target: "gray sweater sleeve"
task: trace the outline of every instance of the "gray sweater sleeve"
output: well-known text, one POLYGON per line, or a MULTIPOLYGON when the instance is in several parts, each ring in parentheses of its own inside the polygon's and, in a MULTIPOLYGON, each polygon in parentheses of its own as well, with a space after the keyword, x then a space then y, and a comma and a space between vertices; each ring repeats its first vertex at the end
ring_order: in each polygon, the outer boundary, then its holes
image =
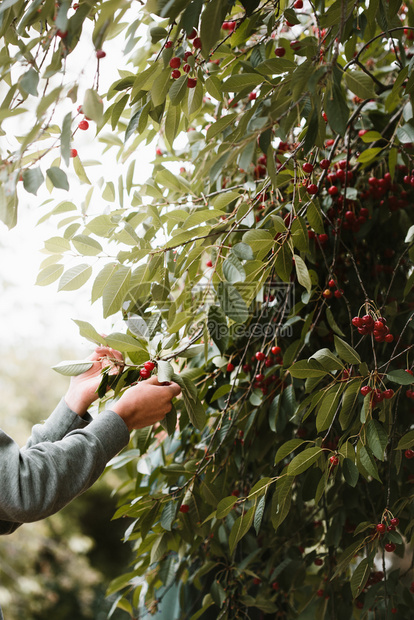
POLYGON ((93 419, 89 416, 82 418, 70 410, 63 399, 45 423, 34 427, 30 439, 22 450, 7 434, 0 430, 0 534, 12 533, 21 523, 39 520, 56 512, 92 485, 103 471, 107 462, 126 446, 129 440, 129 432, 123 420, 114 411, 106 410, 93 419))

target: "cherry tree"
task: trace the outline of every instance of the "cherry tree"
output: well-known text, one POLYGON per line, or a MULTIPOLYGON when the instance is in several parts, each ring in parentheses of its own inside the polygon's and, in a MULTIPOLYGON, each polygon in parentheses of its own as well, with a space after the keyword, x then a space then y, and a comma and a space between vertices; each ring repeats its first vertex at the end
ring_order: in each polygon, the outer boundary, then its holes
MULTIPOLYGON (((122 350, 126 361, 117 375, 104 373, 99 394, 115 399, 125 386, 157 373, 160 381, 178 381, 183 393, 160 427, 136 431, 129 447, 111 465, 125 470, 116 518, 127 517, 125 537, 136 549, 136 561, 108 587, 122 609, 135 618, 143 609, 169 617, 168 594, 174 591, 181 618, 377 618, 410 617, 414 588, 412 570, 414 451, 412 324, 414 274, 413 69, 414 10, 399 0, 243 1, 203 0, 95 1, 4 0, 0 6, 1 128, 0 217, 10 228, 17 221, 18 201, 46 186, 52 197, 42 206, 43 217, 56 221, 57 235, 45 241, 46 253, 37 282, 66 292, 89 286, 92 303, 101 303, 103 316, 123 325, 103 338, 95 326, 77 319, 81 337, 122 350), (82 62, 70 63, 83 44, 94 50, 93 73, 81 87, 82 62), (144 182, 138 181, 142 144, 154 149, 152 175, 144 182), (91 132, 97 160, 84 162, 78 143, 80 132, 91 132), (100 152, 113 163, 114 177, 91 183, 92 170, 99 169, 100 152), (103 92, 101 82, 115 52, 122 58, 116 78, 103 92), (84 192, 81 204, 71 199, 73 190, 84 192)), ((72 375, 85 367, 75 361, 60 364, 58 371, 72 375)))

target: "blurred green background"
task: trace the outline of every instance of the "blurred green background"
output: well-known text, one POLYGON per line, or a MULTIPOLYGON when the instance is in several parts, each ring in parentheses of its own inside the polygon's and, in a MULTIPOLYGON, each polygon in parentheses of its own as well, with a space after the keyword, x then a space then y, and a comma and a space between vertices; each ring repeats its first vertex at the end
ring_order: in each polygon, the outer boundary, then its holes
MULTIPOLYGON (((43 521, 24 525, 11 535, 0 537, 0 604, 7 620, 103 620, 107 618, 115 599, 104 598, 109 581, 124 571, 131 559, 129 545, 121 542, 125 526, 125 521, 110 521, 117 503, 112 491, 122 482, 114 472, 107 472, 90 490, 67 506, 63 511, 43 521)), ((0 427, 23 447, 30 433, 32 425, 46 418, 66 391, 68 379, 57 374, 49 367, 61 360, 79 358, 79 352, 52 346, 46 348, 19 346, 4 350, 0 360, 0 391, 3 405, 0 411, 0 427)), ((125 619, 129 615, 117 609, 110 617, 115 620, 125 619)))

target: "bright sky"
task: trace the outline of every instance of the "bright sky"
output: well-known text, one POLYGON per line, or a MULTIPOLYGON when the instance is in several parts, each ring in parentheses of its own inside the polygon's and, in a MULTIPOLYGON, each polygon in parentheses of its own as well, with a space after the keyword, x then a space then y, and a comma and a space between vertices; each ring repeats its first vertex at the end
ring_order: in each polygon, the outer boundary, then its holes
MULTIPOLYGON (((89 186, 79 186, 74 172, 67 171, 71 187, 69 192, 55 189, 51 195, 43 186, 35 197, 21 189, 18 223, 11 231, 0 221, 0 324, 3 344, 25 344, 32 346, 53 346, 70 342, 72 347, 79 345, 79 353, 89 351, 93 344, 81 339, 76 324, 70 319, 79 319, 91 322, 98 331, 110 332, 112 319, 103 321, 100 302, 90 305, 90 287, 92 280, 84 287, 77 291, 57 292, 57 282, 45 287, 35 286, 40 264, 47 255, 40 252, 46 239, 63 233, 56 228, 57 221, 52 219, 36 227, 38 219, 61 200, 70 200, 76 204, 81 202, 89 186), (54 202, 45 207, 40 207, 43 201, 52 198, 54 202)), ((115 160, 116 150, 111 150, 103 156, 97 153, 97 140, 93 140, 95 132, 94 122, 88 131, 77 131, 72 146, 77 148, 82 160, 99 159, 104 162, 104 167, 87 167, 87 173, 94 185, 101 176, 116 183, 118 177, 125 169, 118 168, 115 160)), ((67 73, 69 77, 77 78, 80 92, 78 103, 73 106, 72 115, 76 115, 76 108, 82 100, 82 88, 90 87, 96 67, 95 51, 90 41, 85 41, 69 58, 67 73), (83 69, 79 80, 78 75, 80 65, 83 69)), ((104 44, 107 55, 100 63, 100 93, 106 92, 108 85, 119 77, 117 68, 127 68, 121 50, 114 47, 114 41, 104 44)), ((143 182, 151 173, 150 163, 154 156, 155 146, 143 147, 140 165, 136 167, 134 182, 143 182)), ((2 139, 8 141, 13 139, 14 131, 2 139)), ((100 196, 100 191, 96 189, 96 197, 100 196)), ((93 211, 93 198, 91 205, 93 211)))

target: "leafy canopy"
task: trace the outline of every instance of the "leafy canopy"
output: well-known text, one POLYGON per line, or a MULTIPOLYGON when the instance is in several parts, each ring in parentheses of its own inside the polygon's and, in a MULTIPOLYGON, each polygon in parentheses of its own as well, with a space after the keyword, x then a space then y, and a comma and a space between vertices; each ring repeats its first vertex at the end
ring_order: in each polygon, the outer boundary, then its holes
MULTIPOLYGON (((78 319, 81 336, 123 351, 127 363, 118 376, 103 375, 100 396, 111 386, 116 396, 139 377, 144 363, 152 358, 161 381, 177 380, 184 394, 159 427, 135 432, 129 449, 112 462, 127 472, 116 517, 130 517, 124 539, 133 543, 137 559, 108 589, 119 594, 118 606, 134 617, 143 593, 149 613, 170 613, 163 600, 173 588, 182 618, 324 618, 367 618, 372 608, 379 618, 408 617, 411 612, 410 576, 391 569, 383 574, 383 558, 403 556, 406 542, 413 540, 412 324, 413 248, 413 55, 414 11, 399 0, 266 2, 210 0, 150 0, 143 6, 121 0, 94 2, 4 0, 0 7, 2 101, 0 115, 3 137, 0 173, 0 218, 10 227, 16 223, 18 196, 36 194, 45 183, 53 198, 43 219, 54 216, 58 234, 45 242, 46 257, 38 277, 38 285, 57 283, 62 292, 90 286, 92 303, 102 303, 103 317, 125 318, 125 329, 102 337, 92 325, 78 319), (95 131, 95 141, 122 166, 122 175, 92 186, 77 142, 80 130, 95 131), (66 70, 72 55, 86 40, 96 49, 96 73, 83 90, 66 70), (124 63, 115 82, 103 93, 99 77, 115 48, 123 50, 124 63), (140 144, 154 144, 153 174, 144 183, 136 182, 140 144), (82 205, 57 197, 78 184, 86 186, 82 205), (17 125, 16 146, 8 150, 6 139, 17 125), (136 581, 145 576, 145 591, 136 581)), ((60 366, 66 373, 79 370, 77 362, 60 366)))

